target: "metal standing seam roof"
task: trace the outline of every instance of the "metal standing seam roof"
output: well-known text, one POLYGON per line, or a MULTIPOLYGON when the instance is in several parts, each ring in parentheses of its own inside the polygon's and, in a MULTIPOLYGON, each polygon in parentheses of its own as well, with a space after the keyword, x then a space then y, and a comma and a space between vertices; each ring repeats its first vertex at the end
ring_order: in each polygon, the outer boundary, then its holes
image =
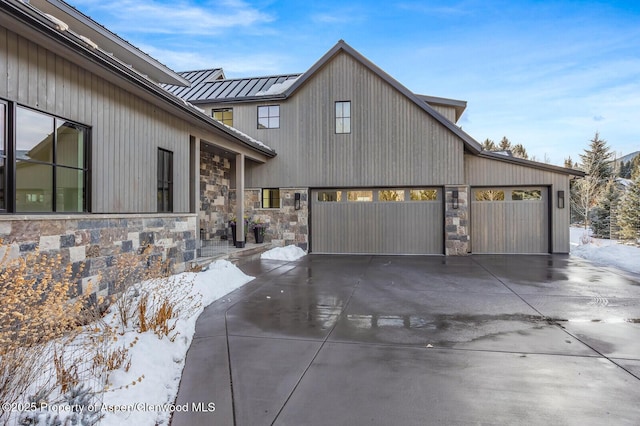
MULTIPOLYGON (((163 85, 164 88, 173 94, 191 102, 204 101, 218 101, 239 100, 249 98, 253 99, 262 96, 273 95, 279 93, 275 85, 294 81, 302 74, 286 74, 252 78, 220 79, 214 80, 206 76, 210 76, 220 69, 213 69, 209 70, 179 72, 179 75, 191 82, 191 87, 186 87, 171 85, 163 85)), ((287 86, 283 85, 283 91, 287 86)))

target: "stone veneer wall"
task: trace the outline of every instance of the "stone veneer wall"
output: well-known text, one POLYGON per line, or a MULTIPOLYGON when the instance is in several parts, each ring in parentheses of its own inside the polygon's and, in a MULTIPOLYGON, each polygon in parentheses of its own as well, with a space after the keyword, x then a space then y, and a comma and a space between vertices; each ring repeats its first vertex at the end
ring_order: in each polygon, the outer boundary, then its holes
MULTIPOLYGON (((265 242, 270 242, 275 245, 282 246, 294 244, 303 249, 308 250, 309 231, 308 220, 309 215, 308 188, 280 188, 281 209, 261 209, 261 189, 245 189, 245 213, 250 221, 258 219, 268 224, 265 235, 265 242), (294 205, 295 193, 301 194, 300 210, 296 210, 294 205)), ((235 190, 231 190, 230 195, 230 212, 235 211, 235 190)), ((255 243, 253 230, 249 229, 247 236, 247 243, 255 243)))
MULTIPOLYGON (((37 251, 51 255, 61 254, 63 266, 71 263, 73 271, 79 272, 79 291, 84 292, 89 282, 97 283, 98 273, 106 277, 114 270, 114 262, 120 253, 140 252, 149 245, 153 248, 152 255, 170 261, 174 273, 179 273, 190 267, 196 256, 196 214, 133 214, 129 215, 103 214, 96 215, 58 216, 10 216, 0 217, 0 237, 4 243, 4 250, 9 249, 9 259, 37 251)), ((94 291, 103 296, 113 294, 113 283, 104 278, 94 291)), ((4 254, 0 248, 0 256, 4 254)))
POLYGON ((205 151, 201 151, 200 172, 200 195, 199 228, 203 233, 202 238, 206 240, 223 235, 227 232, 226 227, 227 215, 229 211, 229 203, 228 199, 230 183, 230 177, 231 169, 229 160, 205 151))
POLYGON ((469 186, 445 186, 445 254, 448 256, 464 256, 469 254, 469 244, 470 240, 469 229, 469 186), (454 210, 452 192, 454 190, 458 190, 458 208, 454 210))

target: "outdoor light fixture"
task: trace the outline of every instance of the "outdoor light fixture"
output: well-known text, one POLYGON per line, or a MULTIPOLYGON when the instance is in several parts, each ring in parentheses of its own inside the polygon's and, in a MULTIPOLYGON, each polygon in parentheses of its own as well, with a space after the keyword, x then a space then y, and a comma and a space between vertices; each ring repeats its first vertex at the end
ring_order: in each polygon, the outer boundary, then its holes
POLYGON ((299 193, 295 193, 294 196, 294 209, 296 210, 300 210, 301 208, 301 194, 299 193))
POLYGON ((452 208, 454 209, 458 209, 459 207, 459 191, 457 190, 452 190, 452 208))
POLYGON ((565 206, 565 191, 558 191, 557 194, 558 195, 557 204, 559 209, 563 209, 565 206))

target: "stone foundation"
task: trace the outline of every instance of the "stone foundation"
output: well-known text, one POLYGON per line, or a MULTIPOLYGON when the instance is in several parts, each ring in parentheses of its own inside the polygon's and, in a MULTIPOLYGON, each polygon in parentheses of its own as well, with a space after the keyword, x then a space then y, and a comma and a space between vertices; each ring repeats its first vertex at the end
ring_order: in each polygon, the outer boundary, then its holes
POLYGON ((445 186, 445 255, 450 256, 465 256, 469 254, 469 244, 470 240, 469 231, 469 186, 445 186), (454 201, 453 194, 454 189, 458 191, 458 199, 454 201))
MULTIPOLYGON (((0 217, 0 237, 4 243, 3 250, 9 250, 8 259, 33 253, 38 250, 49 255, 60 255, 64 266, 71 264, 74 271, 79 271, 79 291, 85 291, 88 282, 97 283, 100 275, 106 277, 112 274, 117 256, 133 252, 140 253, 146 248, 150 246, 152 257, 169 261, 173 273, 179 273, 190 267, 196 256, 196 218, 194 214, 152 214, 144 215, 134 214, 128 215, 116 214, 98 215, 56 216, 8 216, 0 217)), ((113 293, 113 284, 104 279, 93 290, 104 296, 113 293)))
MULTIPOLYGON (((280 209, 261 209, 261 189, 245 189, 245 213, 250 221, 259 220, 267 224, 264 241, 280 246, 295 244, 305 250, 308 249, 309 228, 308 223, 309 212, 308 189, 304 188, 280 188, 281 205, 280 209), (296 211, 294 205, 295 193, 300 193, 300 209, 296 211)), ((233 189, 230 193, 230 213, 235 211, 235 193, 233 189)), ((253 231, 250 226, 247 236, 247 243, 256 243, 253 231)))

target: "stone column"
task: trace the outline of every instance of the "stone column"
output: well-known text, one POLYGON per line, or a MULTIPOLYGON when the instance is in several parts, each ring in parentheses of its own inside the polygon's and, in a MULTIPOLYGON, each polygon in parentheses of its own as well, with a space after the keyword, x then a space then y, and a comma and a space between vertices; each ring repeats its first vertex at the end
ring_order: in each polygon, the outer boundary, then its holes
POLYGON ((245 213, 244 198, 245 197, 244 192, 245 186, 244 182, 245 174, 245 154, 237 154, 236 157, 236 247, 240 248, 245 247, 245 228, 244 217, 245 213))
POLYGON ((470 247, 469 216, 469 186, 461 185, 449 185, 445 187, 445 254, 448 256, 461 256, 468 255, 470 247), (454 196, 457 191, 457 198, 454 196))

